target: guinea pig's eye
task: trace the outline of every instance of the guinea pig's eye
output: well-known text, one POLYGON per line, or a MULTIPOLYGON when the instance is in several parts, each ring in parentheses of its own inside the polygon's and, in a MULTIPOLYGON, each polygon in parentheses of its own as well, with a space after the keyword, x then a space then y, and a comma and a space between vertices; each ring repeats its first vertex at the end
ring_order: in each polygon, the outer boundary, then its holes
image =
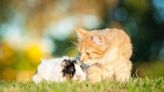
POLYGON ((72 60, 73 63, 76 63, 76 60, 72 60))
POLYGON ((73 67, 68 68, 72 71, 74 71, 73 67))

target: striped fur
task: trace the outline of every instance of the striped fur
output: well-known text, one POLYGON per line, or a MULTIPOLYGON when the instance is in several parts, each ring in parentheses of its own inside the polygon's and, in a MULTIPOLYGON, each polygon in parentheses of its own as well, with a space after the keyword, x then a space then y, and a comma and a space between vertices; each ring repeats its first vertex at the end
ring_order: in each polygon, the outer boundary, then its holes
POLYGON ((102 80, 116 80, 122 82, 124 82, 128 80, 131 74, 132 62, 131 64, 130 58, 132 54, 132 45, 130 39, 130 38, 123 30, 114 28, 112 29, 97 30, 91 31, 87 31, 83 29, 79 28, 77 28, 76 31, 78 35, 79 39, 79 50, 81 54, 80 60, 86 64, 90 66, 87 71, 87 79, 90 81, 94 82, 98 82, 102 80))

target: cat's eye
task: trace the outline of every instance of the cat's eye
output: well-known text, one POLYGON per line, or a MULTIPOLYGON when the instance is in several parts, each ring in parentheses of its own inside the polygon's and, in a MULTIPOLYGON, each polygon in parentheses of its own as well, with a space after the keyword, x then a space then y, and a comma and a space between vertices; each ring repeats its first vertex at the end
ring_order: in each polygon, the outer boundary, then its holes
POLYGON ((90 53, 86 52, 87 55, 90 55, 90 53))

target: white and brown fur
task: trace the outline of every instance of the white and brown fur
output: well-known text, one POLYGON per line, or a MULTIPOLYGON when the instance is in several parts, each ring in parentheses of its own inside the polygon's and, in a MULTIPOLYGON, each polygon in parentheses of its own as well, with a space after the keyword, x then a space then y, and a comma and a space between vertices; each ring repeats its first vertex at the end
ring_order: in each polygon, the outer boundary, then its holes
POLYGON ((76 60, 72 58, 65 56, 62 57, 53 59, 46 60, 42 60, 41 64, 38 65, 40 66, 38 66, 36 74, 35 73, 32 79, 35 83, 39 83, 44 80, 46 81, 55 82, 63 82, 63 81, 72 79, 75 80, 82 81, 86 79, 86 74, 84 70, 83 72, 83 70, 80 63, 76 60))

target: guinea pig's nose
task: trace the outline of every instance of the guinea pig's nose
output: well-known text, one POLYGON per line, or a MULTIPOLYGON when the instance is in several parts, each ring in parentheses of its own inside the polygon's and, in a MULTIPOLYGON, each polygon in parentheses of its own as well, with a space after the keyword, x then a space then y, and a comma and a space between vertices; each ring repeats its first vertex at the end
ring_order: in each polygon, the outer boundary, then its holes
POLYGON ((77 79, 80 80, 81 76, 80 75, 76 75, 77 79))

